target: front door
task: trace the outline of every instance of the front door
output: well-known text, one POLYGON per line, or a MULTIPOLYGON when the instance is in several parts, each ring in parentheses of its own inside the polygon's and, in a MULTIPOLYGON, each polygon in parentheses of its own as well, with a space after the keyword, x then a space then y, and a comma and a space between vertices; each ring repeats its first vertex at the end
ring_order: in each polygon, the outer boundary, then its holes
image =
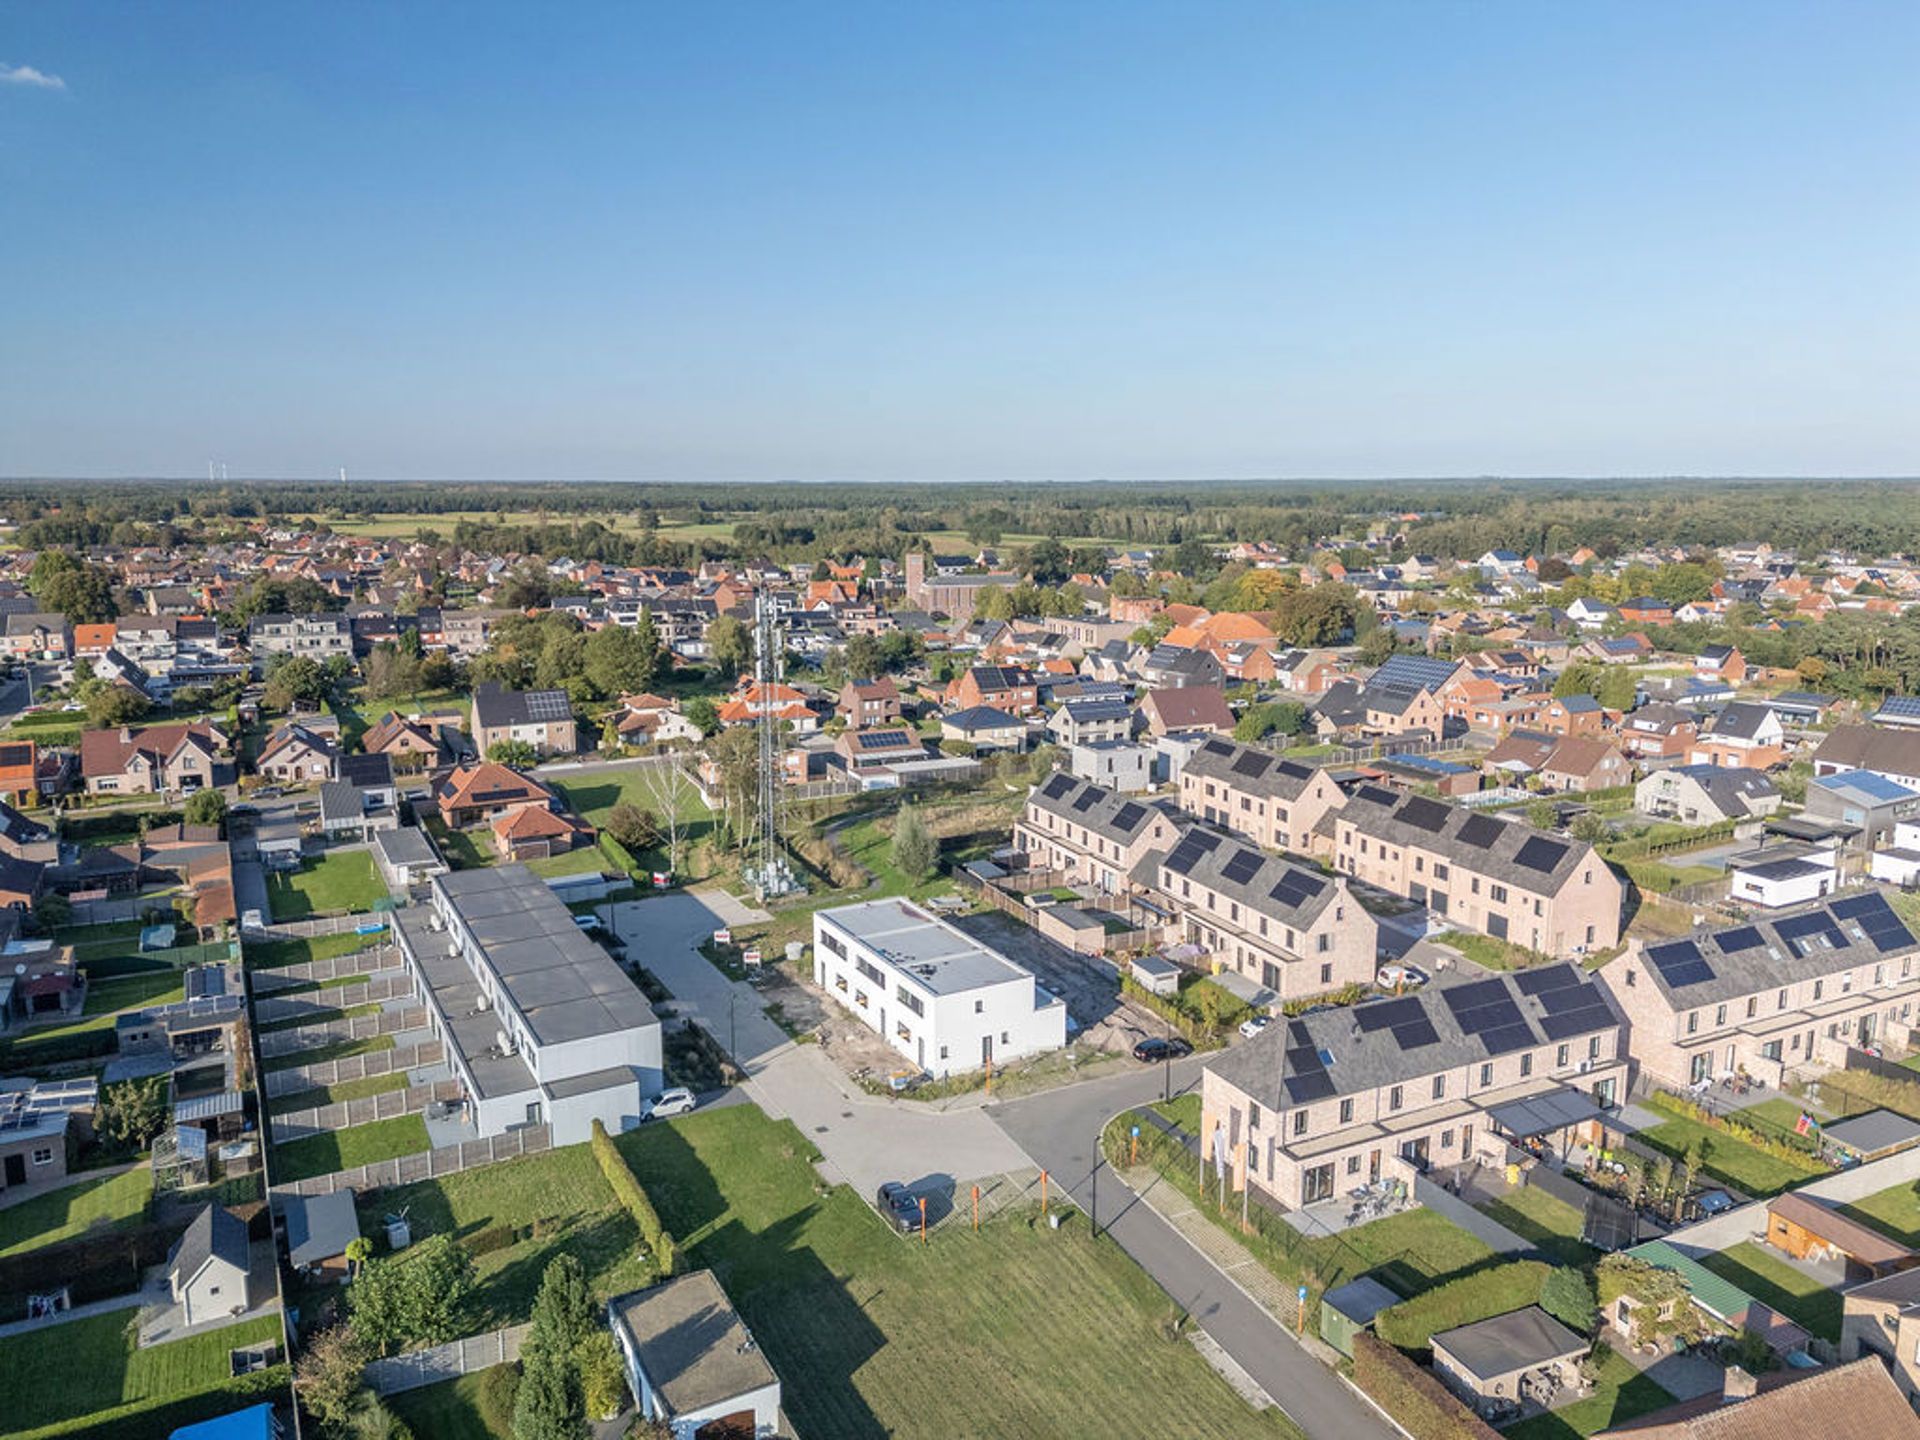
POLYGON ((26 1178, 26 1173, 24 1156, 20 1154, 12 1154, 5 1157, 4 1168, 6 1185, 10 1187, 24 1185, 26 1178))
POLYGON ((990 1033, 982 1035, 982 1063, 983 1067, 991 1064, 993 1056, 992 1047, 992 1038, 990 1033))
POLYGON ((1370 1153, 1368 1171, 1369 1183, 1377 1183, 1381 1177, 1381 1170, 1382 1158, 1380 1150, 1376 1149, 1370 1153))

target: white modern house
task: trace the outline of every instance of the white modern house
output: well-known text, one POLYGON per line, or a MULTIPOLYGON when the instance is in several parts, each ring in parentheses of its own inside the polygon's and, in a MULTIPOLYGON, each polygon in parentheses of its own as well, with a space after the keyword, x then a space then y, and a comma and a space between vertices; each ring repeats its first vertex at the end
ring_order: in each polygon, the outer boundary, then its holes
POLYGON ((1830 843, 1822 846, 1795 844, 1766 846, 1731 858, 1727 861, 1730 897, 1747 904, 1776 908, 1812 902, 1840 889, 1837 849, 1830 843))
POLYGON ((1872 852, 1869 864, 1872 878, 1903 887, 1920 883, 1920 821, 1901 821, 1896 823, 1889 834, 1887 845, 1872 852))
POLYGON ((525 1125, 550 1124, 555 1146, 586 1141, 596 1117, 614 1134, 637 1123, 642 1099, 662 1088, 662 1027, 650 1004, 605 950, 581 931, 573 915, 543 880, 519 863, 433 876, 429 907, 412 906, 395 912, 397 936, 435 1033, 447 1042, 448 1058, 482 1139, 525 1125))
POLYGON ((937 1077, 1044 1052, 1066 1044, 1067 1011, 1064 1001, 1036 985, 1033 974, 953 925, 902 899, 883 899, 817 912, 814 918, 814 982, 919 1068, 937 1077))

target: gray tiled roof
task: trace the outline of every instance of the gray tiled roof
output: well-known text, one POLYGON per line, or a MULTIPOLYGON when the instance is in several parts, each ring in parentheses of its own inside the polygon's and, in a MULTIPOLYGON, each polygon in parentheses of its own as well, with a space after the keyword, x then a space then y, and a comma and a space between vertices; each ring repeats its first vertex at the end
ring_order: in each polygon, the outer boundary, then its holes
POLYGON ((1777 991, 1791 985, 1867 965, 1904 959, 1920 949, 1920 943, 1875 891, 1830 899, 1769 916, 1757 916, 1742 924, 1701 927, 1687 937, 1645 947, 1646 975, 1676 1009, 1689 1009, 1749 995, 1777 991))
POLYGON ((1183 773, 1225 782, 1236 790, 1283 801, 1296 800, 1312 781, 1316 772, 1311 766, 1280 757, 1268 751, 1223 739, 1209 739, 1188 760, 1183 773))
MULTIPOLYGON (((1294 928, 1308 928, 1342 892, 1339 880, 1316 869, 1268 853, 1236 839, 1223 839, 1208 846, 1204 839, 1189 838, 1171 851, 1163 868, 1247 906, 1254 916, 1268 916, 1294 928)), ((1252 929, 1251 921, 1243 923, 1243 928, 1252 929)))
POLYGON ((1591 845, 1568 837, 1550 835, 1524 823, 1480 815, 1465 808, 1423 796, 1403 796, 1371 785, 1354 790, 1337 818, 1372 839, 1439 853, 1466 871, 1500 881, 1531 894, 1554 896, 1592 854, 1591 845))
POLYGON ((1064 772, 1057 772, 1030 793, 1029 804, 1123 846, 1131 844, 1165 812, 1149 802, 1134 799, 1087 780, 1077 779, 1064 772))

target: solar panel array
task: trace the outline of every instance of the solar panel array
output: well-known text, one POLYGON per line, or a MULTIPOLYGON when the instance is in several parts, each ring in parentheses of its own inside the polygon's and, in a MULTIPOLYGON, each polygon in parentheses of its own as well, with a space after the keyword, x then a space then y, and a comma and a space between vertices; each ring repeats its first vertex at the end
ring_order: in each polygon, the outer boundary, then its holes
POLYGON ((1437 690, 1451 677, 1457 662, 1412 655, 1396 655, 1391 657, 1370 677, 1368 684, 1379 688, 1411 690, 1423 689, 1437 690))
POLYGON ((1523 843, 1514 858, 1516 865, 1549 875, 1562 861, 1568 852, 1568 845, 1538 836, 1531 836, 1523 843))
POLYGON ((1535 992, 1546 1014, 1539 1024, 1550 1040, 1560 1041, 1608 1027, 1614 1018, 1597 986, 1582 979, 1571 966, 1558 966, 1539 974, 1556 977, 1548 987, 1535 992))
POLYGON ((1499 1055, 1525 1048, 1535 1042, 1534 1033, 1501 980, 1486 980, 1448 988, 1442 994, 1461 1030, 1479 1039, 1490 1055, 1499 1055))
POLYGON ((1316 898, 1325 890, 1327 882, 1320 877, 1290 865, 1282 876, 1269 891, 1269 897, 1277 901, 1287 908, 1296 909, 1316 898))
POLYGON ((1725 954, 1734 954, 1761 947, 1765 942, 1757 926, 1747 925, 1717 933, 1714 938, 1719 949, 1725 954))
POLYGON ((1451 813, 1451 808, 1445 804, 1424 796, 1410 797, 1401 807, 1397 818, 1425 832, 1436 833, 1444 827, 1451 813))
POLYGON ((1438 1043, 1438 1034, 1427 1015, 1422 1002, 1415 997, 1377 1002, 1357 1007, 1354 1012, 1355 1018, 1363 1033, 1388 1032, 1402 1051, 1438 1043))
POLYGON ((1077 813, 1084 813, 1098 803, 1103 798, 1103 793, 1095 787, 1090 786, 1074 799, 1071 808, 1077 813))
POLYGON ((1244 884, 1257 874, 1263 863, 1263 857, 1257 852, 1240 848, 1225 864, 1222 869, 1223 878, 1229 882, 1237 884, 1244 884))
POLYGON ((566 720, 572 715, 570 698, 565 691, 532 691, 525 694, 526 711, 531 719, 542 721, 566 720))
POLYGON ((1693 940, 1681 940, 1648 948, 1646 957, 1670 988, 1679 988, 1712 980, 1716 974, 1693 940))
POLYGON ((1145 807, 1135 802, 1129 801, 1121 806, 1112 819, 1114 826, 1121 831, 1131 831, 1148 813, 1145 807))
POLYGON ((1231 768, 1236 774, 1249 778, 1257 778, 1267 770, 1271 763, 1271 758, 1257 751, 1249 750, 1242 753, 1234 762, 1231 768))
POLYGON ((1515 977, 1515 985, 1525 994, 1538 997, 1549 991, 1580 985, 1580 979, 1569 966, 1558 965, 1519 972, 1515 977))
POLYGON ((1289 1096, 1296 1104, 1308 1103, 1330 1097, 1337 1092, 1321 1055, 1305 1025, 1297 1020, 1288 1023, 1288 1047, 1285 1052, 1288 1071, 1284 1084, 1289 1096))
POLYGON ((1458 841, 1472 848, 1487 849, 1498 840, 1504 831, 1505 823, 1487 816, 1475 814, 1469 817, 1461 826, 1457 834, 1458 841))
POLYGON ((1200 830, 1193 830, 1186 835, 1168 856, 1166 865, 1177 873, 1185 874, 1204 856, 1218 846, 1220 837, 1200 830))
POLYGON ((1906 696, 1888 696, 1879 708, 1879 714, 1895 718, 1920 719, 1920 697, 1906 696))
POLYGON ((1774 928, 1779 937, 1789 943, 1797 956, 1804 957, 1818 949, 1840 950, 1846 948, 1848 941, 1831 914, 1823 909, 1801 915, 1791 916, 1776 922, 1774 928))
POLYGON ((1051 776, 1042 788, 1042 793, 1046 798, 1057 800, 1079 783, 1069 774, 1061 772, 1051 776))

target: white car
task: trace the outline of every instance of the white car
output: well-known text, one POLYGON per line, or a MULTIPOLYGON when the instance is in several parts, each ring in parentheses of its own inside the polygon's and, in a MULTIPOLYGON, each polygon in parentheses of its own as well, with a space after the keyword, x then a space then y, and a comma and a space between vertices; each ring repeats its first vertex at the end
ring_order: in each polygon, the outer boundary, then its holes
POLYGON ((1415 966, 1388 963, 1380 967, 1376 976, 1376 984, 1380 989, 1395 992, 1403 988, 1416 988, 1427 983, 1428 976, 1415 966))
POLYGON ((662 1119, 691 1112, 697 1105, 692 1091, 685 1087, 671 1087, 643 1104, 641 1120, 662 1119))
POLYGON ((1242 1022, 1238 1028, 1241 1036, 1248 1038, 1255 1037, 1271 1024, 1271 1017, 1264 1015, 1255 1015, 1242 1022))

